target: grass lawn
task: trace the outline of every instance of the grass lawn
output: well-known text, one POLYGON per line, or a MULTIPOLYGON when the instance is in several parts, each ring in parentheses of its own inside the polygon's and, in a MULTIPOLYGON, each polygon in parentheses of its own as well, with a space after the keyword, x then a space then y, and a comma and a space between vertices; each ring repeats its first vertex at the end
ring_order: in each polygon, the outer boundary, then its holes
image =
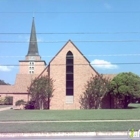
POLYGON ((133 128, 136 130, 139 130, 140 128, 140 123, 138 122, 112 122, 104 123, 106 122, 86 123, 82 122, 78 123, 71 123, 73 122, 67 123, 63 123, 60 122, 56 123, 37 123, 29 124, 31 123, 25 124, 0 124, 1 125, 0 129, 0 133, 23 133, 40 132, 74 132, 89 132, 110 131, 125 131, 125 132, 133 128))
POLYGON ((135 121, 133 122, 48 122, 20 123, 10 123, 10 121, 15 120, 13 121, 26 120, 31 120, 50 121, 79 120, 117 120, 115 119, 121 120, 125 120, 130 119, 134 120, 135 119, 139 119, 140 121, 140 104, 130 104, 129 109, 114 109, 84 110, 11 110, 1 111, 0 114, 0 121, 4 122, 5 121, 9 121, 9 123, 0 123, 0 133, 20 133, 45 132, 87 132, 108 131, 126 131, 133 128, 136 130, 140 129, 140 122, 135 121))
POLYGON ((0 121, 9 121, 16 120, 14 121, 25 120, 44 120, 48 121, 69 120, 116 120, 114 119, 122 120, 131 119, 135 120, 136 119, 140 119, 140 104, 134 104, 136 105, 131 105, 128 107, 132 109, 110 109, 86 110, 13 110, 1 111, 0 114, 0 121))

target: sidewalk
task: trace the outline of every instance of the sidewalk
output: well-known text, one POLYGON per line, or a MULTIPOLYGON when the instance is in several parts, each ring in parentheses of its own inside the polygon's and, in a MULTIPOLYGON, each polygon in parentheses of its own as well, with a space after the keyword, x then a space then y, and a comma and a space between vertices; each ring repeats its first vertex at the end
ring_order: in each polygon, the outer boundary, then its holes
POLYGON ((0 111, 8 110, 12 108, 14 106, 10 106, 8 107, 0 108, 0 111))
POLYGON ((136 121, 140 122, 140 120, 75 120, 61 121, 42 121, 44 120, 40 121, 42 120, 38 121, 6 121, 2 120, 4 121, 0 121, 0 124, 5 123, 52 123, 65 122, 136 122, 136 121))
POLYGON ((60 132, 54 133, 56 132, 52 132, 48 133, 0 133, 0 137, 34 137, 34 136, 38 137, 42 136, 44 137, 57 136, 128 136, 128 132, 60 132))

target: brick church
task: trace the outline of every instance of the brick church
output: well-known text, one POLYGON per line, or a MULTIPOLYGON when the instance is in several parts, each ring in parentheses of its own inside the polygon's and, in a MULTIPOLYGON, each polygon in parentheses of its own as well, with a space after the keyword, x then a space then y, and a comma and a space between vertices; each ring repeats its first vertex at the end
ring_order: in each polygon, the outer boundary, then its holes
POLYGON ((11 96, 13 97, 13 105, 15 105, 15 102, 22 99, 25 101, 29 101, 30 99, 29 93, 27 91, 27 87, 29 87, 31 83, 34 78, 43 75, 49 75, 54 81, 55 79, 54 85, 54 89, 53 96, 50 103, 50 109, 79 109, 81 108, 80 101, 79 103, 80 96, 84 91, 84 86, 91 76, 92 75, 97 75, 98 73, 90 64, 90 62, 83 55, 80 51, 74 44, 73 42, 69 40, 53 58, 49 63, 47 66, 45 60, 41 60, 41 56, 39 55, 37 41, 35 26, 34 18, 33 18, 31 31, 30 38, 29 47, 27 55, 25 56, 25 60, 19 60, 19 72, 16 76, 15 84, 13 85, 0 85, 0 97, 11 96), (79 57, 74 57, 77 56, 79 57))

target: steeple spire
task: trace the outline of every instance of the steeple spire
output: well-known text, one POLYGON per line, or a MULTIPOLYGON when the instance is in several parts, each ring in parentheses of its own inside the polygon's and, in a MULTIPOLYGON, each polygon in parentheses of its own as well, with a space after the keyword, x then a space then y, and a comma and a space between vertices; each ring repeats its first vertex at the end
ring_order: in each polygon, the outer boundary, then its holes
POLYGON ((39 56, 38 48, 37 41, 36 33, 35 26, 34 18, 33 16, 32 25, 30 37, 29 47, 27 56, 39 56))

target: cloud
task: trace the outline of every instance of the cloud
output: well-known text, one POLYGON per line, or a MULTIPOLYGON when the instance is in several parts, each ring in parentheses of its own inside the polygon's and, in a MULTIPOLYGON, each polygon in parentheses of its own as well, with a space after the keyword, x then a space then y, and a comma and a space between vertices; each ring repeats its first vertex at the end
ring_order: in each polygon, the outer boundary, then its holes
POLYGON ((106 3, 104 3, 104 7, 107 9, 111 9, 112 7, 110 4, 106 3))
POLYGON ((30 36, 28 35, 18 35, 18 38, 23 41, 23 39, 28 40, 30 39, 30 36))
MULTIPOLYGON (((30 36, 26 35, 19 35, 18 38, 22 41, 26 40, 24 41, 28 42, 30 41, 30 36)), ((44 40, 42 38, 38 38, 37 36, 37 42, 43 42, 44 40)))
POLYGON ((43 42, 43 39, 39 38, 37 38, 37 42, 43 42))
POLYGON ((111 64, 112 63, 104 60, 94 59, 96 60, 91 61, 91 65, 92 65, 97 68, 102 69, 116 69, 119 67, 117 65, 111 64))
POLYGON ((8 72, 12 70, 14 67, 15 66, 0 66, 0 71, 8 72))

